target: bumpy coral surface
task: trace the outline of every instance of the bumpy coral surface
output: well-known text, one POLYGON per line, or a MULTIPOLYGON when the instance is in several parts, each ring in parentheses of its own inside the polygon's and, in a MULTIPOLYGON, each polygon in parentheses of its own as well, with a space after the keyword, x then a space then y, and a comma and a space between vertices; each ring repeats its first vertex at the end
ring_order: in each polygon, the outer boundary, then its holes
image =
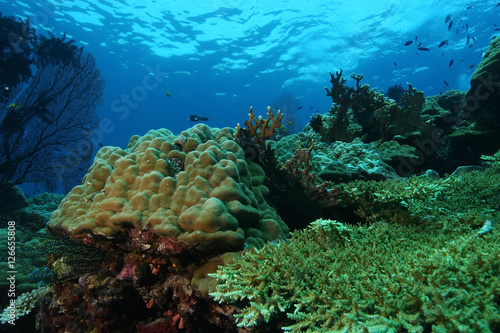
POLYGON ((98 153, 92 166, 80 185, 75 187, 66 197, 52 216, 48 227, 75 235, 87 233, 109 237, 117 236, 121 229, 131 227, 137 229, 145 226, 162 236, 167 236, 176 241, 226 248, 242 247, 246 241, 250 245, 262 245, 264 241, 284 238, 287 228, 275 211, 267 204, 263 195, 268 190, 263 184, 263 170, 255 163, 245 161, 244 152, 233 139, 234 129, 212 129, 205 125, 199 124, 177 136, 165 129, 151 130, 144 137, 133 136, 125 150, 115 147, 103 147, 98 153))

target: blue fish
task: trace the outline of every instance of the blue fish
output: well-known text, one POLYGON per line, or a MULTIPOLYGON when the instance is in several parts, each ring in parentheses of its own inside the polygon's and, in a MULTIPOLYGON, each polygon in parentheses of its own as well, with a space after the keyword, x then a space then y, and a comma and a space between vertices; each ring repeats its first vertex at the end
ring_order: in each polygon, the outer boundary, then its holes
POLYGON ((448 40, 443 40, 445 41, 441 41, 438 47, 439 48, 440 48, 446 44, 448 44, 448 40))

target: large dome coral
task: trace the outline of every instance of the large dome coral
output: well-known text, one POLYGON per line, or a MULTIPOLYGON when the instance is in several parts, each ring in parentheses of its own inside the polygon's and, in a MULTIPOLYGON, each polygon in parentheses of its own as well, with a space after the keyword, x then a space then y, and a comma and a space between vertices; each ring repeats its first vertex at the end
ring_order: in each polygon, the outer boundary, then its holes
POLYGON ((175 137, 168 129, 150 130, 144 137, 135 136, 131 138, 127 148, 123 150, 117 147, 103 147, 98 153, 93 164, 80 185, 75 187, 66 197, 52 216, 48 224, 50 228, 75 235, 86 233, 110 238, 118 235, 122 229, 147 227, 159 235, 194 245, 198 244, 226 248, 237 248, 245 245, 258 246, 269 240, 284 238, 288 229, 274 209, 268 205, 263 195, 268 191, 263 184, 263 170, 252 162, 246 162, 243 150, 233 139, 234 130, 228 128, 218 129, 199 124, 175 137))

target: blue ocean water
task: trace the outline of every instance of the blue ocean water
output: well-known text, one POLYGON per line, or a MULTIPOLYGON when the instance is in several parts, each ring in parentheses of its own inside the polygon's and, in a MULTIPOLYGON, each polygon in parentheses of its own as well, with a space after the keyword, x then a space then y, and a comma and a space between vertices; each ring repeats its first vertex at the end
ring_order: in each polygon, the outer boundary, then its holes
POLYGON ((329 86, 330 73, 343 68, 345 77, 352 73, 365 75, 362 81, 374 88, 385 90, 392 85, 409 83, 429 96, 452 89, 468 90, 470 76, 492 38, 499 33, 497 26, 500 8, 497 1, 399 1, 395 0, 307 1, 180 0, 158 1, 153 0, 105 1, 22 1, 0 0, 0 11, 6 16, 30 17, 31 24, 40 34, 60 36, 64 33, 95 56, 106 83, 103 103, 97 108, 100 118, 109 120, 107 130, 99 140, 102 144, 125 147, 131 135, 146 133, 149 129, 165 127, 177 133, 193 125, 188 119, 191 114, 208 117, 207 125, 216 127, 233 126, 247 119, 248 109, 252 105, 256 114, 265 114, 267 105, 281 93, 292 93, 304 107, 297 111, 301 124, 306 124, 312 114, 328 112, 332 100, 325 95, 325 86, 329 86))

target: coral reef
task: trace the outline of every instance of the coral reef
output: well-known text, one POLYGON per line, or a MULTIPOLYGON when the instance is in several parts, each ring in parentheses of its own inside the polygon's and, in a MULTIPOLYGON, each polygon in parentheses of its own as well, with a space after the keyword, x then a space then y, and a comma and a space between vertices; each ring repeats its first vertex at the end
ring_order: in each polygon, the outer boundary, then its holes
POLYGON ((498 122, 495 102, 498 98, 500 76, 496 64, 498 42, 492 41, 490 50, 472 78, 473 88, 467 94, 454 90, 425 99, 422 93, 409 84, 397 103, 365 85, 361 85, 362 75, 350 75, 355 81, 355 87, 347 86, 347 79, 342 77, 342 71, 330 74, 332 86, 326 93, 332 98, 332 108, 328 114, 312 116, 309 129, 319 134, 320 140, 328 144, 337 141, 351 142, 356 138, 361 138, 364 142, 380 144, 386 142, 393 141, 414 147, 417 158, 403 158, 396 169, 401 176, 409 176, 432 168, 442 174, 451 172, 461 165, 479 164, 480 155, 494 153, 500 144, 496 130, 498 122), (474 95, 478 90, 483 93, 474 95))
POLYGON ((270 145, 275 149, 279 164, 285 164, 292 156, 296 149, 298 141, 303 146, 310 145, 312 139, 315 142, 313 154, 311 154, 311 171, 317 174, 321 179, 338 182, 345 182, 356 179, 371 180, 380 180, 396 178, 397 174, 392 165, 397 166, 400 159, 411 159, 417 157, 413 153, 416 149, 408 145, 401 145, 395 141, 385 142, 381 144, 371 143, 364 143, 360 138, 356 138, 350 142, 337 141, 333 143, 329 144, 322 142, 319 136, 308 131, 288 136, 270 145))
POLYGON ((75 187, 62 202, 58 210, 54 212, 48 226, 55 230, 65 231, 73 235, 85 233, 115 238, 122 229, 131 227, 138 230, 145 225, 161 236, 167 236, 174 240, 196 245, 203 245, 228 249, 242 248, 249 239, 251 243, 284 238, 287 228, 273 209, 267 204, 263 195, 267 191, 261 180, 262 169, 245 161, 243 151, 232 139, 234 129, 211 129, 205 125, 199 124, 175 137, 167 130, 151 131, 143 137, 136 136, 131 139, 126 150, 112 147, 103 147, 98 153, 93 165, 83 180, 83 184, 75 187))
POLYGON ((398 226, 380 223, 367 226, 347 226, 332 220, 316 220, 306 230, 294 232, 290 240, 254 251, 247 251, 240 260, 226 266, 221 266, 217 272, 210 275, 219 279, 220 283, 211 295, 218 301, 242 304, 242 311, 236 314, 238 326, 248 328, 261 326, 265 322, 269 326, 292 332, 389 332, 404 331, 420 332, 431 329, 436 332, 467 331, 493 332, 500 328, 500 310, 496 301, 500 294, 499 266, 500 246, 497 230, 493 229, 493 234, 478 235, 478 231, 456 224, 446 229, 436 226, 398 226))
POLYGON ((0 316, 0 323, 5 324, 11 321, 15 322, 20 317, 24 316, 30 313, 33 309, 37 307, 40 301, 48 292, 50 287, 44 286, 33 290, 29 292, 26 292, 17 297, 11 307, 5 308, 0 316))
POLYGON ((241 255, 236 251, 264 246, 266 242, 282 240, 288 236, 288 228, 267 201, 268 190, 264 183, 265 174, 258 164, 246 160, 242 149, 233 139, 235 130, 227 128, 218 129, 198 124, 176 136, 166 129, 149 131, 145 136, 133 136, 125 150, 115 147, 103 147, 80 185, 75 187, 61 202, 48 224, 48 230, 64 237, 78 238, 84 244, 92 245, 105 252, 106 256, 95 261, 100 266, 80 271, 78 265, 63 255, 52 258, 51 267, 59 279, 47 294, 40 307, 39 324, 43 332, 72 331, 123 332, 133 327, 142 332, 158 331, 173 332, 185 331, 238 332, 231 314, 237 309, 233 306, 221 306, 208 297, 210 291, 215 291, 216 280, 207 274, 216 271, 218 265, 230 263, 241 255))
POLYGON ((500 95, 500 39, 497 35, 490 43, 484 55, 482 60, 477 66, 470 80, 471 87, 467 93, 466 98, 467 110, 477 122, 480 129, 490 131, 495 129, 498 125, 500 121, 500 117, 498 114, 500 95))
POLYGON ((366 85, 360 85, 363 75, 353 75, 349 76, 356 81, 356 87, 346 86, 347 79, 342 77, 343 70, 334 74, 330 73, 332 86, 330 90, 326 88, 327 93, 332 99, 332 108, 328 119, 322 121, 323 128, 318 128, 318 121, 314 120, 314 126, 321 135, 324 142, 343 141, 350 142, 357 137, 363 137, 363 141, 370 142, 379 140, 388 141, 399 135, 399 142, 406 142, 417 135, 427 136, 432 127, 426 124, 420 117, 421 108, 424 102, 423 93, 418 91, 410 85, 404 92, 398 103, 388 99, 382 94, 366 85))
POLYGON ((308 148, 302 148, 299 141, 297 141, 298 148, 295 151, 291 158, 285 163, 283 167, 291 178, 301 184, 310 200, 315 201, 323 206, 336 206, 339 202, 338 198, 340 191, 338 187, 334 187, 330 189, 327 189, 327 183, 318 184, 315 174, 311 170, 310 160, 312 151, 314 147, 314 140, 308 148))

